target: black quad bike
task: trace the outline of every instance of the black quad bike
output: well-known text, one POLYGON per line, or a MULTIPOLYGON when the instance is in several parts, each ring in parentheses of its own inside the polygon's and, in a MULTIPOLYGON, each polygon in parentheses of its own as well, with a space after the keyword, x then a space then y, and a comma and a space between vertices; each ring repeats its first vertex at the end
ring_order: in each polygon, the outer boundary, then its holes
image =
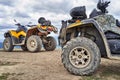
POLYGON ((72 17, 72 19, 67 21, 62 21, 62 25, 59 36, 59 42, 62 47, 62 61, 64 65, 65 68, 71 73, 77 75, 89 75, 96 71, 99 65, 100 65, 101 57, 112 59, 116 59, 120 60, 120 22, 113 17, 113 16, 107 13, 109 12, 105 9, 109 6, 107 5, 111 2, 105 1, 106 2, 99 0, 97 7, 99 10, 94 9, 90 15, 90 18, 88 18, 87 19, 85 6, 77 7, 73 8, 70 12, 70 14, 72 17))
POLYGON ((57 33, 57 28, 52 25, 51 25, 50 21, 46 21, 42 22, 44 23, 44 25, 40 24, 36 25, 21 25, 21 24, 16 22, 16 20, 13 21, 15 21, 17 26, 18 26, 18 29, 16 30, 10 30, 5 33, 4 34, 5 40, 4 38, 3 46, 4 50, 9 52, 12 51, 13 51, 15 45, 16 46, 21 46, 22 50, 24 51, 37 52, 41 50, 43 44, 44 49, 48 51, 53 51, 56 47, 57 44, 55 39, 51 36, 48 36, 48 34, 50 34, 52 32, 57 33), (28 29, 26 28, 27 26, 31 28, 28 29))

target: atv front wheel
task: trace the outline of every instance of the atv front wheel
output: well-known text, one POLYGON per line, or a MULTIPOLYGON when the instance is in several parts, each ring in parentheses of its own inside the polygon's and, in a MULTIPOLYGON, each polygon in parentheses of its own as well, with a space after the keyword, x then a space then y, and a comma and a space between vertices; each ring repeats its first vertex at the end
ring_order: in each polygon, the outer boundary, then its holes
POLYGON ((98 67, 100 63, 101 57, 99 49, 95 43, 91 40, 87 38, 83 37, 79 37, 74 39, 73 39, 68 42, 67 43, 63 48, 62 55, 62 61, 64 65, 65 68, 71 73, 77 75, 89 75, 93 73, 98 67))
POLYGON ((52 37, 50 36, 46 38, 47 41, 48 42, 43 45, 46 51, 51 51, 55 50, 57 43, 55 39, 52 37))
POLYGON ((37 52, 41 50, 42 46, 42 42, 39 36, 33 35, 29 37, 27 41, 27 47, 30 52, 37 52))
POLYGON ((5 38, 5 39, 3 43, 3 47, 5 51, 9 52, 13 51, 13 49, 14 47, 12 43, 12 39, 9 37, 5 38))

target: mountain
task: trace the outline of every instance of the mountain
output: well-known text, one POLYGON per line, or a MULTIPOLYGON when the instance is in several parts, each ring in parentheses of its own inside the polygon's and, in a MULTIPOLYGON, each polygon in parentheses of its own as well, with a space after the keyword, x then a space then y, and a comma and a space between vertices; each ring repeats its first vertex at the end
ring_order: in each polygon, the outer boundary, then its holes
MULTIPOLYGON (((3 42, 0 42, 0 49, 3 48, 3 42)), ((15 46, 15 48, 20 48, 20 46, 15 46)))
POLYGON ((3 44, 4 43, 0 42, 0 48, 3 48, 3 44))

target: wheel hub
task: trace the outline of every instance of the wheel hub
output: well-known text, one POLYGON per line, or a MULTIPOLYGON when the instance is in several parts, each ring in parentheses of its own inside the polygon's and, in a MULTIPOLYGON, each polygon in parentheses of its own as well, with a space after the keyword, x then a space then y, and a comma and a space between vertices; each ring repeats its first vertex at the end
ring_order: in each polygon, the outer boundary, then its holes
POLYGON ((86 49, 82 47, 74 47, 76 48, 72 49, 69 55, 69 59, 71 63, 74 67, 81 68, 83 68, 87 66, 90 62, 91 57, 90 54, 87 49, 86 49))
POLYGON ((83 57, 80 55, 77 57, 81 59, 83 57))
POLYGON ((48 41, 47 45, 46 43, 47 47, 51 47, 51 41, 48 41))
POLYGON ((9 42, 7 41, 5 41, 5 48, 9 48, 9 42))
POLYGON ((32 47, 36 47, 34 46, 36 45, 34 40, 33 39, 30 43, 31 48, 32 47))

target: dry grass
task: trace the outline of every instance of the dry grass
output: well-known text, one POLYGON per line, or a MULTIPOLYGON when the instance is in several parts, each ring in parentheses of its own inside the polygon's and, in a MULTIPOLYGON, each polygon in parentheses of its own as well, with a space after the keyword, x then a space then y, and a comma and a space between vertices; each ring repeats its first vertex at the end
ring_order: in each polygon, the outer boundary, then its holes
POLYGON ((4 61, 0 61, 0 66, 10 66, 18 64, 18 62, 12 62, 4 61))
POLYGON ((24 52, 20 50, 16 50, 12 52, 8 52, 0 51, 0 80, 120 80, 120 61, 116 60, 102 59, 101 64, 97 71, 93 75, 89 76, 76 76, 71 74, 64 68, 62 63, 61 60, 61 50, 57 50, 48 52, 43 50, 41 52, 35 53, 24 52))
POLYGON ((120 61, 114 60, 104 59, 103 58, 100 66, 97 72, 95 73, 91 76, 85 76, 84 75, 83 80, 120 80, 120 61))

